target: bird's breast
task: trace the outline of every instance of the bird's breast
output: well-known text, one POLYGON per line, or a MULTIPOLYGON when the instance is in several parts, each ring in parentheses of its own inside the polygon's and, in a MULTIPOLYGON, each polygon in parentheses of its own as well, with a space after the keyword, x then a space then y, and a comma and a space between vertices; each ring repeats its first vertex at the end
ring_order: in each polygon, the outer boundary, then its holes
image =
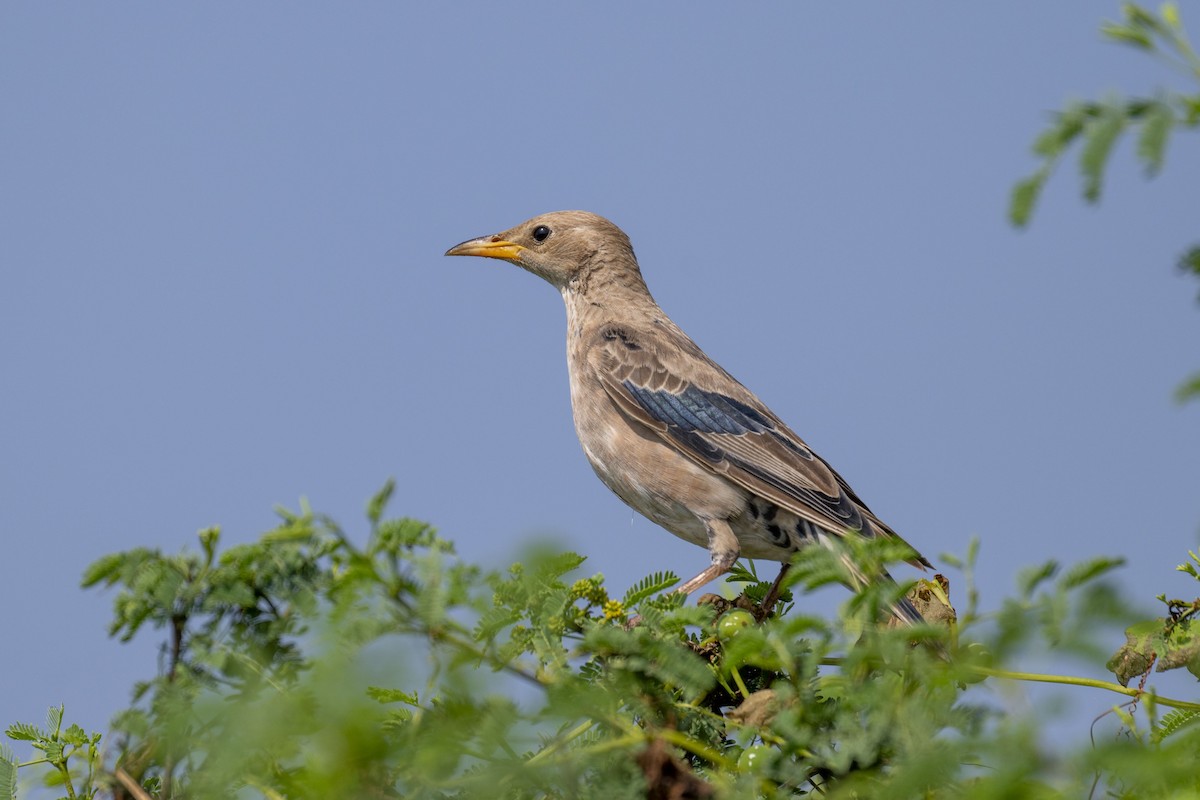
POLYGON ((724 519, 740 514, 746 503, 746 493, 724 478, 686 458, 654 432, 622 413, 599 382, 588 384, 585 369, 571 369, 571 392, 574 421, 581 446, 598 477, 625 502, 637 511, 681 538, 702 546, 708 546, 703 519, 724 519))

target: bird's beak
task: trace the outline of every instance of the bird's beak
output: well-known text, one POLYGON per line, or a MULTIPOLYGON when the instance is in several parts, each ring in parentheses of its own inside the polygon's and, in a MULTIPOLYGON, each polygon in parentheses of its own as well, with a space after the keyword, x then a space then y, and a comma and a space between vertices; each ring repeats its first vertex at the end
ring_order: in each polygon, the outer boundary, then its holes
POLYGON ((523 246, 504 240, 497 236, 486 236, 463 242, 449 249, 444 255, 451 256, 480 256, 501 259, 519 263, 521 251, 525 249, 523 246))

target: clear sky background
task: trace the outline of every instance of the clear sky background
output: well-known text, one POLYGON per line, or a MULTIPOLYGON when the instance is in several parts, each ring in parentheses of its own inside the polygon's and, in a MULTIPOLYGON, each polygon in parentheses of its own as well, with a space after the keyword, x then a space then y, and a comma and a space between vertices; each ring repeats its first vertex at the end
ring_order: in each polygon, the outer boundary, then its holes
MULTIPOLYGON (((1196 544, 1200 513, 1200 406, 1175 406, 1170 393, 1200 363, 1198 289, 1172 266, 1197 235, 1197 140, 1175 140, 1163 175, 1147 182, 1126 143, 1118 149, 1100 207, 1083 205, 1073 160, 1051 183, 1029 231, 1013 231, 1004 218, 1010 186, 1035 166, 1028 145, 1067 98, 1150 91, 1177 78, 1144 55, 1103 42, 1096 29, 1117 2, 985 4, 501 4, 487 3, 103 4, 5 3, 0 9, 0 537, 0 723, 43 719, 45 706, 65 701, 70 719, 99 730, 155 666, 153 634, 125 647, 106 637, 112 594, 78 589, 80 573, 97 556, 133 546, 196 548, 196 530, 220 523, 227 543, 252 540, 302 497, 361 534, 364 502, 392 475, 400 485, 391 510, 433 522, 470 559, 504 566, 532 539, 550 537, 579 552, 619 590, 656 569, 694 575, 708 556, 632 514, 594 478, 575 440, 568 402, 562 305, 552 288, 503 262, 442 258, 447 247, 554 209, 581 208, 607 215, 630 234, 656 299, 688 333, 833 463, 877 513, 935 562, 980 536, 983 607, 996 607, 1023 565, 1125 554, 1121 583, 1150 611, 1155 593, 1195 594, 1195 583, 1172 570, 1196 544)), ((1079 705, 1098 714, 1115 699, 1091 694, 1079 705)), ((1200 8, 1185 3, 1184 16, 1200 32, 1200 8)), ((814 600, 830 610, 844 593, 814 600)))

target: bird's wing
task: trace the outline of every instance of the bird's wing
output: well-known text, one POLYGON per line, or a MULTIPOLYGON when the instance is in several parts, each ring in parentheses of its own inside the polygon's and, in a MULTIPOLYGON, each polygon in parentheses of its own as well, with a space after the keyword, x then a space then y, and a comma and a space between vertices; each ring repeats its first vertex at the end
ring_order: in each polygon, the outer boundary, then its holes
POLYGON ((708 358, 693 342, 678 331, 655 331, 653 337, 619 326, 602 327, 588 352, 588 366, 623 414, 652 430, 685 456, 832 534, 841 536, 848 530, 891 536, 897 535, 869 511, 840 476, 752 394, 708 358))

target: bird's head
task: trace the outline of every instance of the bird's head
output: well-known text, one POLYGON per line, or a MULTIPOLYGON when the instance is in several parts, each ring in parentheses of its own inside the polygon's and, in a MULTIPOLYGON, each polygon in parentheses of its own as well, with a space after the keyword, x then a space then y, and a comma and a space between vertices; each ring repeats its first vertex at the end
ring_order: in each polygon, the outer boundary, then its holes
POLYGON ((629 238, 618 227, 603 217, 585 211, 560 211, 540 215, 501 233, 468 240, 449 249, 445 255, 482 256, 510 261, 543 278, 561 290, 576 284, 598 269, 614 272, 632 272, 640 283, 640 275, 629 238))

